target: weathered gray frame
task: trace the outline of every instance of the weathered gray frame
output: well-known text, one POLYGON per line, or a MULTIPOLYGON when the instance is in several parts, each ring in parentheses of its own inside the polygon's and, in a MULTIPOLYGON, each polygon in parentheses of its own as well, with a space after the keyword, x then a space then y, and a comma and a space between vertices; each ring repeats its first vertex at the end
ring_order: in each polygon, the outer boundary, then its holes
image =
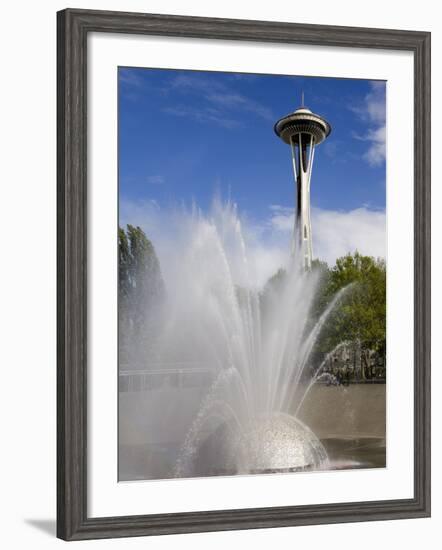
POLYGON ((66 540, 72 540, 302 525, 422 517, 430 516, 430 33, 423 32, 236 20, 67 9, 57 14, 58 124, 57 146, 58 210, 58 262, 57 415, 57 536, 66 540), (398 500, 183 513, 91 518, 87 516, 87 258, 87 146, 87 34, 91 32, 102 32, 321 45, 412 51, 414 56, 414 201, 415 303, 414 307, 415 387, 414 498, 398 500))

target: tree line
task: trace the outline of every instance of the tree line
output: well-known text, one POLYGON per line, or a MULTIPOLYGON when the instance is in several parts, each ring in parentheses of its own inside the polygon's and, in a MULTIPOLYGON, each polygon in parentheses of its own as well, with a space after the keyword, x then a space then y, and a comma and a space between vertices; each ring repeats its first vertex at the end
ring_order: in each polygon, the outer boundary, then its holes
MULTIPOLYGON (((319 359, 332 350, 341 342, 360 342, 363 349, 373 350, 384 356, 386 345, 386 265, 383 259, 363 255, 356 251, 337 259, 333 267, 320 260, 314 260, 312 264, 312 276, 316 276, 319 280, 310 316, 311 326, 316 322, 339 290, 347 288, 343 295, 332 311, 320 334, 313 353, 319 359)), ((120 227, 118 234, 119 258, 119 307, 120 361, 129 362, 143 361, 148 351, 150 342, 159 328, 158 318, 160 307, 166 293, 159 261, 153 245, 141 228, 127 224, 126 230, 120 227)), ((262 304, 264 304, 266 292, 270 289, 277 290, 278 285, 282 283, 287 273, 281 268, 268 282, 261 295, 262 304)))

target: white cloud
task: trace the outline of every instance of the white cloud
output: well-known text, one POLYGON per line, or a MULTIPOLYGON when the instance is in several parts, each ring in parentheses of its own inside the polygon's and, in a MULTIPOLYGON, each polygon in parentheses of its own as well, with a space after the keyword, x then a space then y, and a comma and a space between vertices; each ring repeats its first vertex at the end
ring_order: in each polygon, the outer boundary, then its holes
POLYGON ((370 145, 364 156, 370 165, 374 166, 378 166, 382 164, 386 159, 386 129, 385 125, 384 125, 374 130, 369 130, 367 134, 367 139, 370 143, 370 145))
POLYGON ((163 175, 148 175, 146 179, 147 183, 154 185, 159 185, 163 184, 165 180, 163 175))
POLYGON ((273 274, 288 263, 290 247, 290 233, 282 234, 269 231, 269 227, 255 224, 246 218, 238 215, 235 204, 228 202, 223 202, 215 198, 210 212, 203 215, 195 204, 190 208, 180 205, 161 208, 155 200, 140 201, 120 200, 120 226, 125 227, 129 224, 141 227, 152 242, 158 255, 165 280, 172 284, 177 272, 177 264, 190 248, 193 242, 197 242, 206 237, 208 226, 216 227, 224 248, 234 282, 240 285, 249 284, 256 288, 262 287, 273 274))
MULTIPOLYGON (((386 216, 385 211, 371 210, 365 207, 361 207, 350 211, 338 211, 312 208, 312 228, 314 256, 332 265, 338 257, 357 250, 362 254, 377 257, 386 257, 386 216)), ((294 216, 293 209, 275 205, 271 207, 272 213, 268 225, 274 230, 281 233, 291 234, 294 223, 294 216)))
MULTIPOLYGON (((232 277, 237 284, 247 284, 259 288, 282 267, 286 266, 289 260, 294 216, 292 208, 271 205, 269 218, 264 222, 256 223, 244 216, 239 216, 234 203, 215 200, 211 212, 203 215, 194 204, 190 209, 181 206, 161 208, 156 201, 135 202, 120 200, 120 225, 124 227, 129 223, 141 227, 155 246, 166 282, 173 282, 180 262, 192 244, 206 238, 210 227, 215 228, 223 247, 223 254, 228 259, 232 277)), ((378 257, 386 257, 385 212, 371 210, 365 207, 345 212, 312 208, 312 223, 314 255, 332 266, 338 257, 357 250, 363 254, 378 257)), ((209 248, 218 244, 214 240, 209 248)))
POLYGON ((386 156, 386 113, 385 82, 372 81, 371 84, 371 91, 364 97, 364 102, 359 105, 354 105, 349 108, 357 114, 360 118, 368 123, 368 128, 366 133, 362 135, 354 135, 354 138, 369 142, 368 148, 363 158, 372 166, 380 166, 385 162, 386 156))
POLYGON ((228 117, 220 111, 216 109, 208 107, 202 108, 197 108, 186 106, 180 106, 176 107, 166 107, 162 109, 165 113, 176 116, 181 117, 191 118, 200 122, 213 123, 228 129, 237 127, 241 125, 238 120, 228 117))
POLYGON ((372 210, 362 207, 346 212, 316 209, 312 209, 312 224, 313 240, 315 256, 333 264, 338 257, 357 250, 364 255, 386 258, 386 216, 385 211, 372 210))
POLYGON ((119 82, 125 85, 137 88, 143 88, 143 81, 139 74, 133 70, 129 68, 120 68, 118 75, 119 82))
POLYGON ((365 96, 365 107, 367 116, 371 122, 381 125, 385 123, 386 113, 385 90, 385 82, 381 81, 371 81, 371 91, 365 96))
POLYGON ((208 100, 218 105, 231 109, 239 109, 251 112, 264 119, 265 120, 273 121, 274 117, 271 109, 243 95, 236 93, 232 93, 227 90, 216 93, 211 93, 206 96, 208 100))
MULTIPOLYGON (((166 102, 173 98, 173 104, 167 103, 161 108, 162 112, 175 116, 190 118, 202 123, 214 124, 229 129, 240 127, 244 124, 243 117, 236 116, 244 112, 248 112, 267 121, 274 122, 275 116, 269 107, 243 94, 238 92, 234 84, 236 80, 253 80, 254 75, 236 75, 232 73, 231 78, 222 82, 200 74, 189 71, 179 73, 169 79, 164 83, 156 85, 144 80, 139 72, 129 68, 121 68, 119 74, 119 80, 123 94, 130 100, 139 100, 141 95, 153 92, 159 94, 166 102), (193 96, 195 107, 179 100, 185 96, 193 96)), ((170 74, 174 75, 174 70, 170 74)))
POLYGON ((270 209, 272 213, 270 219, 268 223, 269 226, 278 231, 286 232, 290 232, 293 230, 294 222, 294 212, 293 208, 280 206, 281 205, 271 205, 270 209))
POLYGON ((225 83, 195 74, 190 73, 177 75, 171 82, 170 88, 165 90, 166 95, 172 90, 175 94, 174 98, 175 102, 173 106, 165 107, 164 112, 178 116, 185 116, 203 122, 211 122, 227 128, 232 128, 242 125, 235 115, 239 112, 247 111, 267 121, 273 121, 275 117, 271 110, 266 106, 240 93, 233 87, 225 83), (176 104, 177 93, 194 95, 199 101, 198 107, 176 104))

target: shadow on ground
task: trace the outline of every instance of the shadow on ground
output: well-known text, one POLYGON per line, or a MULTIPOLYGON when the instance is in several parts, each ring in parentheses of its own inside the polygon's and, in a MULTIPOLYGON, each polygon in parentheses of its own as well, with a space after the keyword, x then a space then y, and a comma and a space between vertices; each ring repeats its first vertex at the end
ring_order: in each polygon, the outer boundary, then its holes
POLYGON ((47 534, 52 536, 56 536, 56 519, 24 519, 25 523, 47 534))

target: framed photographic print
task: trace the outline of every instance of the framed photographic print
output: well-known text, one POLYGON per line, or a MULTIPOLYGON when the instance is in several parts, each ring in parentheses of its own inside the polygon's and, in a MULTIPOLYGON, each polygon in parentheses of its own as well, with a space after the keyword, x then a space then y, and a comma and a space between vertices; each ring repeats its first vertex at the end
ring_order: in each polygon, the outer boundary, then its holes
POLYGON ((430 515, 430 37, 426 32, 322 26, 68 9, 58 15, 58 537, 72 540, 419 517, 430 515))

